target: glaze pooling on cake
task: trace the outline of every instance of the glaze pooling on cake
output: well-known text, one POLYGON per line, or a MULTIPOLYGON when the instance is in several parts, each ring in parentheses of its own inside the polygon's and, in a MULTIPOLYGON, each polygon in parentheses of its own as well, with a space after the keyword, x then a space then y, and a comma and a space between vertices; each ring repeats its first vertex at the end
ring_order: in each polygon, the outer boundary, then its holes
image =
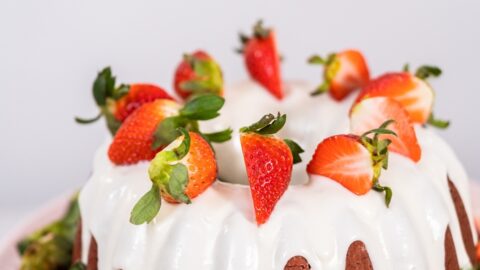
MULTIPOLYGON (((366 245, 374 269, 444 269, 445 247, 445 229, 450 226, 458 260, 461 266, 470 266, 470 260, 465 250, 455 209, 449 190, 447 176, 452 180, 464 201, 470 201, 466 174, 450 148, 430 130, 417 126, 416 131, 422 150, 422 158, 418 164, 393 152, 390 157, 390 168, 382 174, 382 181, 393 188, 395 193, 390 208, 386 208, 381 194, 370 192, 363 196, 356 196, 337 183, 321 176, 310 176, 308 183, 290 186, 276 207, 269 221, 260 227, 256 225, 248 186, 217 182, 190 205, 163 204, 160 213, 151 224, 136 226, 129 223, 129 214, 134 204, 150 187, 147 171, 149 163, 145 162, 130 166, 114 166, 108 159, 106 153, 108 143, 100 148, 95 158, 93 174, 79 197, 83 220, 83 261, 87 260, 90 237, 94 236, 98 244, 98 269, 173 269, 226 269, 230 270, 261 269, 282 269, 293 256, 303 256, 314 269, 345 269, 347 250, 353 241, 360 240, 366 245)), ((316 144, 329 135, 348 131, 348 111, 352 99, 337 103, 327 96, 312 99, 307 95, 311 88, 305 84, 289 84, 284 106, 259 90, 255 84, 247 83, 226 90, 227 102, 220 118, 208 123, 204 128, 215 127, 224 128, 227 122, 235 128, 257 119, 265 111, 252 105, 252 99, 274 111, 280 109, 288 114, 290 124, 283 132, 285 136, 295 138, 306 150, 307 161, 316 144), (290 126, 306 124, 303 131, 290 126), (229 108, 228 98, 235 100, 229 108)), ((219 178, 245 183, 241 150, 236 133, 230 143, 216 146, 219 167, 231 165, 221 172, 219 178)), ((292 179, 295 184, 306 181, 305 162, 296 166, 292 179)), ((472 217, 469 217, 470 230, 474 229, 472 217)), ((471 213, 470 205, 465 204, 466 213, 471 213)))

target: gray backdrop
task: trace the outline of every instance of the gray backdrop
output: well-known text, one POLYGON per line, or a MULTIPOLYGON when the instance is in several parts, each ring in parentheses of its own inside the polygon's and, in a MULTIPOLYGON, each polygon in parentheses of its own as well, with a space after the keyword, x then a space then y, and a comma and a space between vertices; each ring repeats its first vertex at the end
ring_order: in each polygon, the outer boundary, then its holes
POLYGON ((97 70, 107 65, 112 65, 115 73, 124 82, 139 81, 154 82, 170 89, 173 71, 182 52, 204 47, 215 56, 223 67, 227 83, 247 78, 241 58, 232 52, 238 44, 237 35, 238 30, 248 30, 256 19, 263 18, 277 29, 280 50, 286 58, 283 67, 284 78, 319 81, 319 69, 305 65, 305 59, 314 52, 325 53, 342 48, 355 47, 365 52, 373 74, 377 75, 387 70, 399 70, 407 60, 414 66, 424 63, 437 64, 444 68, 444 76, 433 83, 437 93, 435 112, 439 116, 451 119, 453 124, 450 130, 441 133, 453 146, 472 177, 480 177, 479 154, 479 113, 480 97, 478 84, 480 59, 480 1, 413 1, 357 1, 314 1, 244 0, 240 1, 214 0, 193 1, 47 0, 0 0, 0 207, 7 208, 14 206, 30 209, 40 203, 68 189, 82 185, 90 173, 93 154, 106 135, 103 122, 86 128, 74 124, 73 115, 94 116, 97 111, 91 96, 90 87, 97 70))

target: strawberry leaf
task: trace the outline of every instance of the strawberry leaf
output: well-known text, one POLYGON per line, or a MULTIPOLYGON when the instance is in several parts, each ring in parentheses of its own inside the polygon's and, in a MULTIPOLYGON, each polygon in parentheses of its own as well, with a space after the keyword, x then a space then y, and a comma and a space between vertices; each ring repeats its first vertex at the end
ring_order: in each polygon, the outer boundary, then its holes
POLYGON ((183 117, 179 116, 173 116, 164 119, 157 127, 153 135, 154 137, 152 145, 153 150, 159 149, 160 147, 165 146, 169 144, 176 139, 179 135, 178 128, 184 127, 188 124, 189 120, 183 117))
POLYGON ((447 120, 443 120, 435 118, 434 114, 432 113, 431 113, 427 122, 431 125, 437 128, 441 129, 445 129, 449 127, 450 123, 451 122, 447 120))
POLYGON ((329 91, 330 87, 330 82, 329 82, 325 80, 322 84, 317 87, 314 91, 309 94, 312 96, 314 96, 323 94, 329 91))
POLYGON ((191 202, 190 198, 185 194, 185 189, 188 183, 188 172, 187 168, 184 164, 179 163, 170 166, 172 169, 170 173, 170 179, 169 177, 167 192, 171 196, 176 200, 183 203, 190 204, 191 202))
POLYGON ((285 125, 286 121, 286 116, 285 114, 281 115, 282 114, 278 113, 276 119, 273 114, 268 114, 263 116, 260 120, 255 123, 251 125, 246 127, 241 127, 240 132, 244 133, 251 132, 263 135, 271 135, 276 133, 285 125))
POLYGON ((112 98, 115 100, 117 100, 129 93, 130 87, 130 85, 122 84, 118 87, 113 89, 111 97, 112 98))
POLYGON ((300 156, 300 154, 304 152, 304 150, 300 147, 301 146, 294 141, 289 139, 284 139, 284 141, 288 146, 289 147, 293 157, 293 164, 296 164, 301 162, 302 160, 300 156))
POLYGON ((372 188, 376 191, 379 192, 385 192, 385 203, 387 207, 389 207, 392 197, 393 193, 390 187, 382 186, 377 182, 377 184, 376 182, 372 188))
POLYGON ((211 94, 207 94, 203 95, 199 95, 187 103, 180 111, 180 115, 188 119, 195 120, 209 120, 214 118, 219 115, 218 111, 223 107, 225 100, 221 97, 211 94))
POLYGON ((79 261, 80 262, 76 262, 70 266, 69 270, 86 270, 87 268, 85 264, 79 261))
POLYGON ((416 70, 415 75, 417 77, 423 80, 425 80, 429 78, 430 77, 438 77, 442 74, 442 70, 439 68, 435 66, 427 65, 423 65, 416 70))
POLYGON ((203 133, 201 134, 207 141, 212 142, 220 143, 223 142, 230 140, 233 132, 234 131, 230 128, 217 132, 211 133, 203 133))
POLYGON ((104 114, 100 113, 95 117, 90 119, 81 118, 79 117, 75 117, 75 121, 80 124, 88 124, 93 123, 99 120, 103 115, 104 114))
POLYGON ((268 38, 269 35, 271 30, 263 26, 263 22, 262 20, 258 20, 253 29, 255 39, 256 38, 263 39, 268 38))
POLYGON ((318 55, 314 55, 312 56, 308 59, 308 63, 311 64, 316 64, 323 65, 327 63, 326 59, 325 59, 318 55))
POLYGON ((173 149, 173 151, 176 155, 177 156, 177 160, 183 159, 188 153, 190 149, 191 138, 187 130, 183 128, 179 128, 178 130, 180 133, 180 134, 184 136, 182 141, 180 145, 177 148, 173 149))
POLYGON ((131 212, 130 222, 135 225, 139 225, 144 223, 148 223, 152 221, 159 211, 161 206, 161 200, 159 188, 155 185, 152 185, 152 187, 147 193, 143 195, 140 199, 135 205, 131 212))
POLYGON ((115 83, 115 79, 112 75, 111 68, 107 67, 102 70, 102 71, 98 73, 96 80, 94 81, 93 88, 93 92, 94 98, 98 106, 105 106, 106 104, 106 100, 109 95, 112 91, 114 87, 115 83))
POLYGON ((280 115, 280 113, 278 113, 277 117, 272 123, 257 131, 256 133, 264 135, 269 135, 277 133, 278 131, 282 129, 286 122, 286 114, 280 115))

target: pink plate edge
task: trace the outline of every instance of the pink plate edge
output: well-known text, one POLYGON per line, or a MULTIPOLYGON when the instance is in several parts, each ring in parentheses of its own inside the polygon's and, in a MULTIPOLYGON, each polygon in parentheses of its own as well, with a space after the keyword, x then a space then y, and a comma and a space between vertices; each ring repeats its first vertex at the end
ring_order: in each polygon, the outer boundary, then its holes
MULTIPOLYGON (((59 218, 65 211, 70 198, 74 192, 70 191, 52 200, 47 203, 37 211, 24 219, 0 241, 0 262, 2 262, 2 269, 9 270, 17 270, 19 265, 20 261, 16 248, 16 243, 25 235, 34 231, 38 228, 40 228, 59 218)), ((480 216, 480 190, 480 182, 472 181, 470 188, 471 188, 471 198, 475 217, 480 216)))

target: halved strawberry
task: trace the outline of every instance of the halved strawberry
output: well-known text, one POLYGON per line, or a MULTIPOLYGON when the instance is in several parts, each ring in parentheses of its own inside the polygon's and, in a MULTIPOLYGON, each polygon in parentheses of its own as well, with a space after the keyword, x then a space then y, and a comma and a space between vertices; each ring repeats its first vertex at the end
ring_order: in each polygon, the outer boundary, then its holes
POLYGON ((174 89, 184 100, 193 94, 200 94, 209 93, 219 95, 223 95, 223 77, 221 69, 217 62, 208 54, 203 51, 199 50, 191 54, 185 54, 183 59, 176 69, 174 79, 174 89))
POLYGON ((137 203, 132 211, 130 221, 136 225, 151 221, 157 214, 160 209, 161 203, 161 197, 168 202, 173 203, 183 203, 190 204, 192 199, 204 192, 216 179, 217 173, 217 165, 214 153, 208 142, 200 135, 194 132, 188 132, 181 127, 180 131, 182 135, 174 141, 162 151, 157 154, 150 164, 149 175, 152 182, 152 188, 137 203))
POLYGON ((147 160, 151 160, 157 152, 177 138, 178 134, 177 128, 184 128, 201 134, 204 138, 210 142, 223 142, 230 139, 232 131, 229 129, 218 132, 205 134, 200 132, 199 127, 198 120, 211 120, 219 115, 218 111, 223 107, 224 102, 224 98, 214 95, 200 95, 192 99, 182 107, 177 103, 173 101, 165 99, 160 99, 153 102, 144 104, 130 115, 121 126, 115 135, 109 149, 109 157, 112 162, 117 165, 125 165, 134 164, 140 161, 147 160))
POLYGON ((177 114, 181 107, 178 103, 170 100, 161 99, 150 103, 145 104, 132 113, 121 126, 115 135, 112 143, 109 148, 108 154, 111 161, 118 165, 123 165, 134 164, 140 161, 147 160, 151 160, 161 148, 151 148, 154 141, 154 133, 159 123, 166 118, 177 114))
POLYGON ((134 84, 130 85, 122 84, 120 86, 116 86, 116 79, 112 74, 110 67, 106 67, 102 71, 98 73, 97 77, 93 85, 93 96, 101 112, 95 117, 91 119, 85 119, 77 117, 75 119, 77 123, 84 124, 92 123, 99 120, 103 115, 106 119, 107 126, 112 135, 115 135, 122 122, 135 110, 142 105, 158 99, 173 99, 166 91, 159 87, 151 84, 134 84))
POLYGON ((383 139, 390 139, 392 142, 388 149, 405 156, 416 162, 420 160, 421 156, 421 149, 417 140, 415 131, 409 119, 408 113, 403 108, 401 104, 393 99, 384 97, 377 97, 363 100, 352 109, 350 120, 351 130, 353 134, 360 135, 368 131, 377 127, 386 121, 391 119, 395 121, 395 122, 391 124, 390 129, 395 132, 397 136, 387 134, 379 136, 383 139))
POLYGON ((332 97, 338 101, 342 100, 346 97, 353 91, 364 86, 369 82, 370 78, 369 70, 366 61, 361 52, 357 50, 347 50, 340 52, 331 54, 325 59, 317 55, 310 57, 308 62, 312 64, 317 64, 324 65, 324 81, 311 95, 316 95, 329 92, 332 97))
POLYGON ((441 74, 441 70, 435 67, 429 66, 422 66, 416 71, 415 75, 407 71, 392 73, 387 73, 373 80, 362 89, 353 106, 362 100, 372 97, 389 97, 401 103, 409 115, 412 122, 422 124, 428 123, 439 128, 444 128, 448 127, 448 121, 437 120, 433 117, 432 110, 434 99, 434 92, 431 86, 425 80, 431 76, 437 77, 441 74))
POLYGON ((275 206, 288 187, 291 179, 291 175, 293 164, 301 161, 299 154, 304 151, 299 145, 292 141, 287 139, 283 140, 273 135, 283 127, 286 121, 286 115, 282 115, 278 114, 277 118, 270 114, 265 116, 258 122, 250 126, 240 129, 241 134, 240 139, 251 192, 255 211, 256 219, 258 225, 264 224, 270 216, 275 206))
POLYGON ((337 135, 328 138, 318 145, 312 159, 307 167, 307 173, 321 175, 335 180, 354 193, 358 195, 362 195, 368 192, 372 188, 373 182, 373 172, 371 154, 360 142, 360 137, 352 135, 337 135))
POLYGON ((243 54, 246 66, 249 73, 252 78, 263 86, 278 99, 282 99, 284 95, 281 76, 280 65, 280 57, 277 50, 275 34, 273 30, 264 28, 262 21, 258 21, 253 28, 253 36, 249 37, 244 35, 240 35, 240 39, 243 47, 238 51, 243 54))
POLYGON ((360 195, 366 194, 371 189, 380 192, 385 192, 385 202, 388 208, 392 195, 392 190, 388 187, 383 186, 379 184, 379 179, 382 169, 388 169, 388 147, 391 141, 379 137, 387 134, 394 135, 396 134, 386 127, 392 123, 392 119, 385 122, 377 128, 369 131, 361 136, 351 135, 337 135, 327 138, 318 145, 311 160, 307 166, 307 172, 311 174, 321 175, 330 178, 343 186, 355 194, 360 195), (369 136, 373 133, 373 137, 369 136))

